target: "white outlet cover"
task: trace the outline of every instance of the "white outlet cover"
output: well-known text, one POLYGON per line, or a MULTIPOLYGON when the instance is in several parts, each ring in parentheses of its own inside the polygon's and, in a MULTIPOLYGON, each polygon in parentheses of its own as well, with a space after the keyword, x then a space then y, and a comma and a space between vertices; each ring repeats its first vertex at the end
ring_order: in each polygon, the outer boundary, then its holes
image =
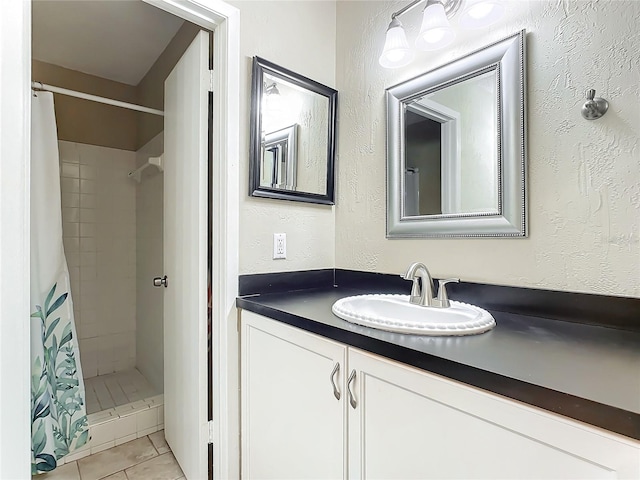
POLYGON ((286 259, 286 233, 274 233, 273 250, 273 259, 286 259))

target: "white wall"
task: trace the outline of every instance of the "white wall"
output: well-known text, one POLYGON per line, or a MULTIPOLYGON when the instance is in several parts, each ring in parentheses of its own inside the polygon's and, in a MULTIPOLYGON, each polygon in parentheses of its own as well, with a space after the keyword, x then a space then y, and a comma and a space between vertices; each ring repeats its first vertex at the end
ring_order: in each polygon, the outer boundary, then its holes
MULTIPOLYGON (((163 344, 163 315, 164 289, 152 286, 152 278, 163 274, 163 175, 154 166, 143 170, 141 183, 136 187, 136 289, 137 295, 136 318, 136 367, 155 388, 158 392, 163 392, 164 369, 163 344)), ((136 152, 136 163, 139 167, 151 156, 160 156, 163 152, 163 136, 162 132, 136 152)))
MULTIPOLYGON (((338 143, 339 152, 336 221, 336 267, 400 274, 411 261, 424 261, 436 276, 499 284, 640 297, 640 147, 639 73, 638 68, 640 1, 577 1, 507 0, 507 17, 496 27, 464 33, 445 51, 419 54, 412 65, 394 71, 380 68, 378 59, 391 13, 407 2, 337 2, 337 85, 340 93, 338 143), (529 239, 385 239, 385 112, 383 99, 385 88, 415 76, 524 28, 527 32, 528 79, 529 239), (598 121, 585 121, 579 113, 589 87, 610 101, 609 113, 598 121)), ((415 38, 419 24, 420 8, 402 17, 410 39, 415 38)))
POLYGON ((60 155, 61 189, 64 247, 69 268, 76 326, 78 334, 83 374, 87 378, 133 367, 135 363, 136 265, 135 237, 136 233, 135 182, 126 176, 135 166, 135 153, 118 149, 61 141, 59 145, 60 155))
POLYGON ((249 146, 249 120, 252 58, 256 55, 329 86, 335 88, 336 54, 336 3, 328 1, 233 1, 229 2, 240 10, 241 28, 241 48, 240 167, 240 227, 239 266, 240 274, 325 268, 333 268, 335 261, 335 224, 334 207, 285 201, 253 198, 248 196, 249 146), (272 260, 273 246, 273 233, 287 233, 287 260, 272 260))

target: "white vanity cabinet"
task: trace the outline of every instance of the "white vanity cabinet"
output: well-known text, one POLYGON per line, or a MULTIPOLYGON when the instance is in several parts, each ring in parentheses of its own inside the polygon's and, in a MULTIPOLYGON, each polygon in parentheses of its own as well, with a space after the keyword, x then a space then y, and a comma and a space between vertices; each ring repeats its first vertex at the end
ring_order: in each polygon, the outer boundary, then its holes
POLYGON ((522 478, 541 479, 640 478, 640 444, 632 440, 514 401, 353 348, 243 310, 242 315, 242 470, 244 479, 273 478, 425 479, 432 478, 522 478), (330 374, 336 362, 340 363, 339 381, 340 401, 333 396, 330 374))
POLYGON ((551 479, 640 478, 640 448, 639 444, 551 413, 377 356, 349 347, 348 358, 349 372, 356 371, 356 378, 350 385, 355 397, 356 408, 349 407, 349 478, 387 479, 466 478, 551 479))
POLYGON ((330 479, 347 478, 346 452, 347 428, 344 398, 344 372, 347 350, 346 346, 246 311, 242 311, 241 348, 241 461, 242 477, 246 479, 330 479))

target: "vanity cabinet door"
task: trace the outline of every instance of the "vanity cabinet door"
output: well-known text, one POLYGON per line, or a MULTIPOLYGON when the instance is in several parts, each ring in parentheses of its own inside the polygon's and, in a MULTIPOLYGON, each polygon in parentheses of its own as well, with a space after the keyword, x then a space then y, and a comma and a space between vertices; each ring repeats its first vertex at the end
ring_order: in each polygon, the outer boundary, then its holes
POLYGON ((349 384, 349 393, 353 392, 355 408, 349 405, 349 477, 353 479, 388 479, 471 478, 475 479, 516 478, 547 479, 640 478, 640 450, 637 443, 495 395, 364 352, 349 348, 349 374, 355 371, 356 375, 349 384))
POLYGON ((247 479, 331 479, 346 478, 346 437, 345 378, 346 346, 249 312, 241 311, 241 412, 242 478, 247 479))

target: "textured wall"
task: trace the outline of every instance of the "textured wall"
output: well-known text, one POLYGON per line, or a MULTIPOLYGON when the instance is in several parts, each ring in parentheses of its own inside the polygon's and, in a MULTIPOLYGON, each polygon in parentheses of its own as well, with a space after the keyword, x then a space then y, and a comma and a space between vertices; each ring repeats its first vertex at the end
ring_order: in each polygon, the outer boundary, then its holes
MULTIPOLYGON (((412 65, 393 71, 381 69, 377 61, 391 13, 407 2, 337 2, 337 83, 341 98, 339 110, 339 170, 336 218, 336 267, 399 273, 412 261, 424 261, 437 277, 455 276, 471 281, 618 295, 640 296, 640 250, 638 225, 640 217, 640 116, 639 99, 640 1, 507 1, 507 17, 496 27, 465 33, 446 52, 420 53, 412 65), (527 29, 528 81, 529 239, 430 239, 385 240, 385 128, 384 89, 522 29, 527 29), (604 118, 590 122, 581 118, 580 111, 586 89, 593 88, 610 102, 610 110, 604 118)), ((420 19, 418 10, 402 17, 410 39, 415 38, 420 19)))
POLYGON ((241 56, 240 159, 240 274, 324 268, 333 268, 335 259, 335 226, 334 207, 286 201, 254 198, 248 196, 250 82, 252 57, 256 55, 324 84, 335 88, 336 54, 336 3, 324 1, 289 2, 285 1, 231 1, 241 11, 241 56), (273 233, 287 233, 287 260, 272 260, 273 246, 273 233))

